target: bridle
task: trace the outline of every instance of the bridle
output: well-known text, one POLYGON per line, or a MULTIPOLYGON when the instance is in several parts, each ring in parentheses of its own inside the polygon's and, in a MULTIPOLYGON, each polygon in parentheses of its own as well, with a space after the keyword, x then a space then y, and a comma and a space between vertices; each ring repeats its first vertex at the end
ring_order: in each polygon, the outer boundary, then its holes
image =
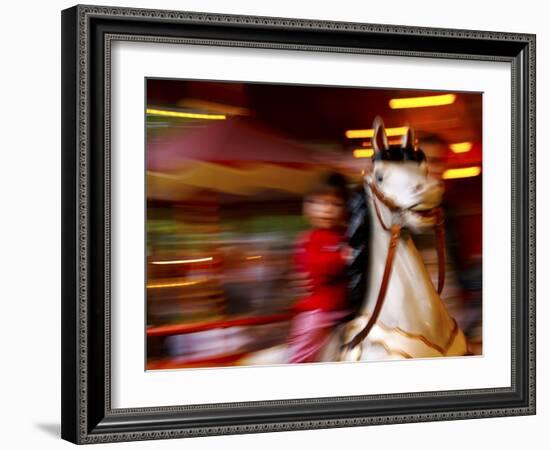
MULTIPOLYGON (((373 195, 373 202, 376 215, 383 229, 390 232, 390 239, 381 283, 375 307, 365 327, 350 341, 342 346, 342 350, 350 350, 362 342, 367 336, 376 322, 382 308, 386 295, 394 260, 396 250, 403 226, 403 222, 402 217, 405 212, 411 211, 414 206, 403 208, 399 206, 392 199, 388 197, 372 182, 368 182, 367 185, 370 189, 373 195), (386 225, 379 210, 378 201, 384 204, 392 213, 392 222, 390 226, 386 225)), ((435 228, 437 253, 438 259, 438 284, 437 291, 440 296, 443 289, 445 280, 445 246, 444 221, 443 211, 440 207, 435 207, 422 215, 436 218, 435 228)))

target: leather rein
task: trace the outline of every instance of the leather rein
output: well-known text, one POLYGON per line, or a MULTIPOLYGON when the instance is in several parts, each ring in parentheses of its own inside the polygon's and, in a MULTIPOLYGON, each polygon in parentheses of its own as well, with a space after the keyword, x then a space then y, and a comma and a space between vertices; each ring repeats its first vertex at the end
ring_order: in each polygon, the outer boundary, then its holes
MULTIPOLYGON (((376 322, 381 311, 386 295, 398 242, 401 235, 403 225, 401 220, 395 220, 396 217, 401 217, 404 212, 411 211, 411 208, 401 208, 394 201, 383 194, 378 188, 375 183, 367 183, 368 186, 374 195, 373 202, 377 218, 384 230, 390 232, 390 238, 383 275, 375 307, 365 327, 350 341, 342 346, 343 349, 351 350, 365 339, 376 322), (384 204, 392 213, 394 219, 389 227, 384 223, 379 209, 377 200, 384 204)), ((437 291, 440 295, 444 287, 445 277, 445 246, 444 221, 443 213, 442 209, 438 207, 431 210, 426 215, 436 218, 435 231, 437 244, 438 268, 438 284, 437 291)))

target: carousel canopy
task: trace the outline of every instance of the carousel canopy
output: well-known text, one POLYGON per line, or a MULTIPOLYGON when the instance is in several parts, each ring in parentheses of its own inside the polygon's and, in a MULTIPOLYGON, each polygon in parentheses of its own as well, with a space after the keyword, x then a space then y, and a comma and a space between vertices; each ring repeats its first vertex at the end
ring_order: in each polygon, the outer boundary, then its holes
POLYGON ((186 166, 190 160, 195 160, 222 163, 258 162, 295 165, 306 164, 315 164, 315 151, 300 145, 261 125, 249 119, 237 118, 229 118, 225 120, 212 123, 190 132, 180 132, 171 133, 165 136, 157 136, 148 142, 147 155, 147 169, 156 172, 171 172, 186 166))
POLYGON ((148 199, 182 200, 201 190, 211 190, 222 193, 241 195, 252 195, 264 190, 277 190, 299 195, 304 193, 325 168, 314 151, 283 137, 272 130, 259 125, 248 119, 232 118, 211 124, 190 132, 172 133, 166 136, 156 136, 150 140, 147 150, 147 181, 148 199))

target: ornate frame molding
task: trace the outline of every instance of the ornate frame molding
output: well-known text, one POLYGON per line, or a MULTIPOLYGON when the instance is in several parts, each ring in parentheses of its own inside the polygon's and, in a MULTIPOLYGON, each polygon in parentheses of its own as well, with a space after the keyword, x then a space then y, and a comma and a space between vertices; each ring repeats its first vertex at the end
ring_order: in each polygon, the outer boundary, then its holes
POLYGON ((62 434, 64 438, 77 443, 90 443, 322 428, 535 414, 535 72, 535 35, 523 34, 293 19, 90 6, 77 6, 63 12, 63 247, 63 365, 62 434), (127 409, 112 410, 110 398, 110 88, 111 43, 116 40, 277 49, 374 54, 509 62, 512 66, 512 173, 513 210, 512 215, 512 302, 512 386, 507 388, 349 397, 339 397, 244 403, 127 409), (401 413, 330 416, 304 420, 276 420, 260 423, 224 423, 213 421, 209 426, 193 424, 170 426, 169 419, 174 415, 181 416, 192 410, 202 412, 203 424, 209 410, 246 407, 279 408, 312 405, 319 407, 352 400, 368 402, 397 399, 409 405, 420 399, 450 397, 472 400, 477 396, 512 395, 517 398, 503 407, 500 402, 482 408, 421 411, 401 413), (283 34, 313 30, 333 33, 343 38, 350 33, 378 39, 375 47, 333 45, 325 43, 276 42, 227 38, 156 36, 116 31, 131 21, 145 27, 154 22, 173 27, 197 26, 210 29, 225 26, 238 26, 252 36, 264 29, 283 40, 283 34), (97 394, 97 385, 91 387, 90 368, 98 364, 89 352, 102 341, 104 361, 102 369, 104 376, 102 406, 91 401, 89 396, 97 394), (92 310, 97 272, 90 273, 95 264, 103 265, 103 324, 89 320, 92 310), (384 48, 383 37, 415 38, 422 37, 433 40, 433 47, 419 50, 384 48), (102 104, 104 121, 99 134, 91 111, 101 82, 103 86, 102 104), (93 178, 98 169, 91 163, 92 141, 103 145, 102 180, 93 178), (445 53, 436 44, 443 39, 460 43, 460 51, 445 53), (496 53, 486 54, 478 50, 482 42, 500 42, 496 53), (98 230, 98 221, 103 221, 102 241, 91 241, 91 230, 98 230), (93 29, 99 19, 112 22, 115 29, 93 29), (99 60, 104 67, 104 80, 96 80, 99 60), (104 48, 100 51, 92 39, 99 39, 104 48), (104 334, 101 340, 94 333, 96 328, 104 334), (523 336, 524 341, 518 343, 517 336, 523 336))

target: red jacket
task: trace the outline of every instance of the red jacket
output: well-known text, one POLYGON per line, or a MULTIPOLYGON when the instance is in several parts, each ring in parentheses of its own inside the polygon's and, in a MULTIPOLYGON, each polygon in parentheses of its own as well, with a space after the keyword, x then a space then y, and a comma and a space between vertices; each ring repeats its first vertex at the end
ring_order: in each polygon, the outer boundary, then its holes
POLYGON ((294 307, 299 311, 308 311, 316 309, 321 309, 327 311, 345 310, 347 306, 347 279, 345 273, 346 263, 342 254, 342 248, 345 242, 343 230, 313 230, 304 234, 298 242, 295 258, 295 263, 298 271, 303 271, 309 274, 312 284, 311 295, 299 300, 294 307))

